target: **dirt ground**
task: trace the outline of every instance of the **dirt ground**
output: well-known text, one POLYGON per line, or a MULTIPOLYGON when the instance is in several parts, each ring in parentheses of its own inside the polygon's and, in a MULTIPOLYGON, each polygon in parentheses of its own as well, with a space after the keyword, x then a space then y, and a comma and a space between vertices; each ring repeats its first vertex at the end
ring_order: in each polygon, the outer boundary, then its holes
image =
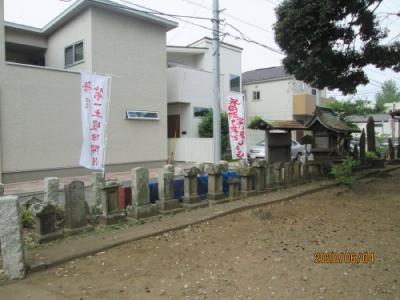
POLYGON ((79 259, 49 270, 29 275, 24 281, 4 283, 0 288, 0 299, 306 299, 400 299, 400 170, 384 177, 367 179, 351 188, 335 188, 289 201, 235 214, 183 230, 131 243, 91 256, 79 259), (375 255, 373 263, 351 264, 314 264, 314 252, 369 252, 375 255))

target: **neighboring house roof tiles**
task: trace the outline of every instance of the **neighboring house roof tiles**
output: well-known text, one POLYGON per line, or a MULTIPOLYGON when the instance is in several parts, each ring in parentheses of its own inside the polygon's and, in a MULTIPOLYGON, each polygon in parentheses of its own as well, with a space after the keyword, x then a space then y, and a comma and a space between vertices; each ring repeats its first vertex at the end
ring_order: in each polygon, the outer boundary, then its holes
POLYGON ((374 114, 372 115, 352 115, 347 117, 348 120, 354 123, 367 123, 368 121, 369 116, 372 116, 375 122, 388 122, 390 118, 389 114, 374 114))
POLYGON ((148 21, 149 22, 160 25, 165 27, 167 31, 177 27, 179 23, 163 18, 159 17, 149 12, 145 12, 140 10, 108 0, 79 0, 64 11, 41 29, 9 22, 5 22, 5 26, 12 28, 39 33, 46 35, 50 34, 66 23, 71 19, 80 13, 86 8, 90 6, 96 6, 129 16, 148 21))
POLYGON ((295 120, 265 120, 261 118, 257 118, 259 119, 255 119, 250 123, 249 127, 250 129, 267 130, 303 130, 307 128, 301 123, 295 120))
POLYGON ((245 72, 243 73, 242 78, 243 84, 254 82, 259 82, 273 80, 292 77, 291 75, 286 72, 283 66, 277 66, 279 67, 274 67, 259 69, 254 70, 245 72))

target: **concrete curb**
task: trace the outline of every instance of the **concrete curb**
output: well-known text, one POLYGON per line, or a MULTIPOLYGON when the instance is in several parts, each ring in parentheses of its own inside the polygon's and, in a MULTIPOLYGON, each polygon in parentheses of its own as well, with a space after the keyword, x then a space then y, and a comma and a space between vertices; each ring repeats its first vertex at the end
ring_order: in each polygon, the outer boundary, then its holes
MULTIPOLYGON (((242 206, 229 209, 195 221, 185 223, 181 225, 169 227, 162 230, 157 230, 150 233, 134 237, 130 237, 116 241, 105 242, 105 244, 100 246, 94 247, 91 249, 72 254, 66 255, 61 258, 36 264, 27 265, 28 272, 35 272, 51 268, 78 258, 95 254, 126 243, 139 240, 164 234, 168 232, 180 230, 195 225, 209 221, 232 214, 247 210, 291 200, 300 197, 308 195, 341 185, 338 183, 332 183, 319 187, 308 190, 275 200, 271 200, 252 204, 243 204, 242 206)), ((399 166, 388 169, 376 170, 360 176, 355 176, 357 181, 380 173, 389 173, 400 168, 399 166)))

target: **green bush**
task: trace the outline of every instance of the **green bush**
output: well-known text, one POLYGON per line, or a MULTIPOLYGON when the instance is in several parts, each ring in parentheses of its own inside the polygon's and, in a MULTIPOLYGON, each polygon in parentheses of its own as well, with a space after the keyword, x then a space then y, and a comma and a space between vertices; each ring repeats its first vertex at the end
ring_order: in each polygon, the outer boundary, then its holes
POLYGON ((371 152, 369 151, 367 152, 366 153, 366 159, 367 161, 371 161, 377 159, 377 154, 375 152, 371 152))
POLYGON ((340 164, 336 165, 333 165, 330 172, 335 178, 339 183, 349 186, 352 186, 353 182, 352 173, 354 167, 358 165, 358 162, 351 158, 348 158, 340 164))
MULTIPOLYGON (((225 158, 231 157, 230 150, 229 132, 228 117, 227 113, 223 112, 221 115, 221 156, 225 158)), ((205 115, 201 117, 201 120, 198 126, 199 135, 200 137, 211 138, 213 137, 213 114, 211 110, 205 114, 205 115)), ((229 158, 225 160, 230 160, 229 158)))
POLYGON ((29 228, 29 229, 33 228, 33 218, 29 210, 26 206, 22 206, 22 223, 24 228, 29 228))
POLYGON ((60 205, 56 205, 56 219, 57 227, 59 228, 63 226, 65 221, 65 210, 64 206, 60 205))

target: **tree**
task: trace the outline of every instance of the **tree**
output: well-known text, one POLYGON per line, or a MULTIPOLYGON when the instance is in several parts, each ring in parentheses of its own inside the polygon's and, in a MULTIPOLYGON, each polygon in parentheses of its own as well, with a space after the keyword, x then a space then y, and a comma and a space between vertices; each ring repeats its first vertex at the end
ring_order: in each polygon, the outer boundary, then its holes
POLYGON ((394 41, 388 45, 380 43, 387 35, 387 30, 380 28, 375 12, 383 0, 284 0, 276 9, 277 21, 274 26, 275 30, 275 40, 286 55, 283 61, 286 71, 298 79, 318 88, 338 89, 345 94, 355 93, 357 85, 369 83, 368 78, 362 68, 371 63, 380 69, 391 68, 396 71, 400 71, 400 42, 394 41))
POLYGON ((376 110, 380 112, 385 112, 385 109, 386 110, 384 105, 385 103, 400 102, 400 91, 397 86, 395 81, 391 80, 387 81, 385 81, 382 86, 381 92, 379 92, 376 96, 376 110))
POLYGON ((367 115, 375 113, 375 109, 372 106, 370 101, 363 100, 359 99, 355 100, 346 100, 340 101, 336 100, 328 102, 326 106, 334 111, 340 118, 344 119, 348 116, 353 115, 367 115))
MULTIPOLYGON (((211 110, 210 112, 205 113, 205 115, 201 117, 201 120, 198 126, 199 136, 201 137, 212 138, 213 136, 213 114, 211 110)), ((223 112, 222 114, 221 112, 221 149, 222 153, 220 154, 224 155, 227 154, 230 148, 229 147, 229 132, 228 117, 227 113, 223 112)))

